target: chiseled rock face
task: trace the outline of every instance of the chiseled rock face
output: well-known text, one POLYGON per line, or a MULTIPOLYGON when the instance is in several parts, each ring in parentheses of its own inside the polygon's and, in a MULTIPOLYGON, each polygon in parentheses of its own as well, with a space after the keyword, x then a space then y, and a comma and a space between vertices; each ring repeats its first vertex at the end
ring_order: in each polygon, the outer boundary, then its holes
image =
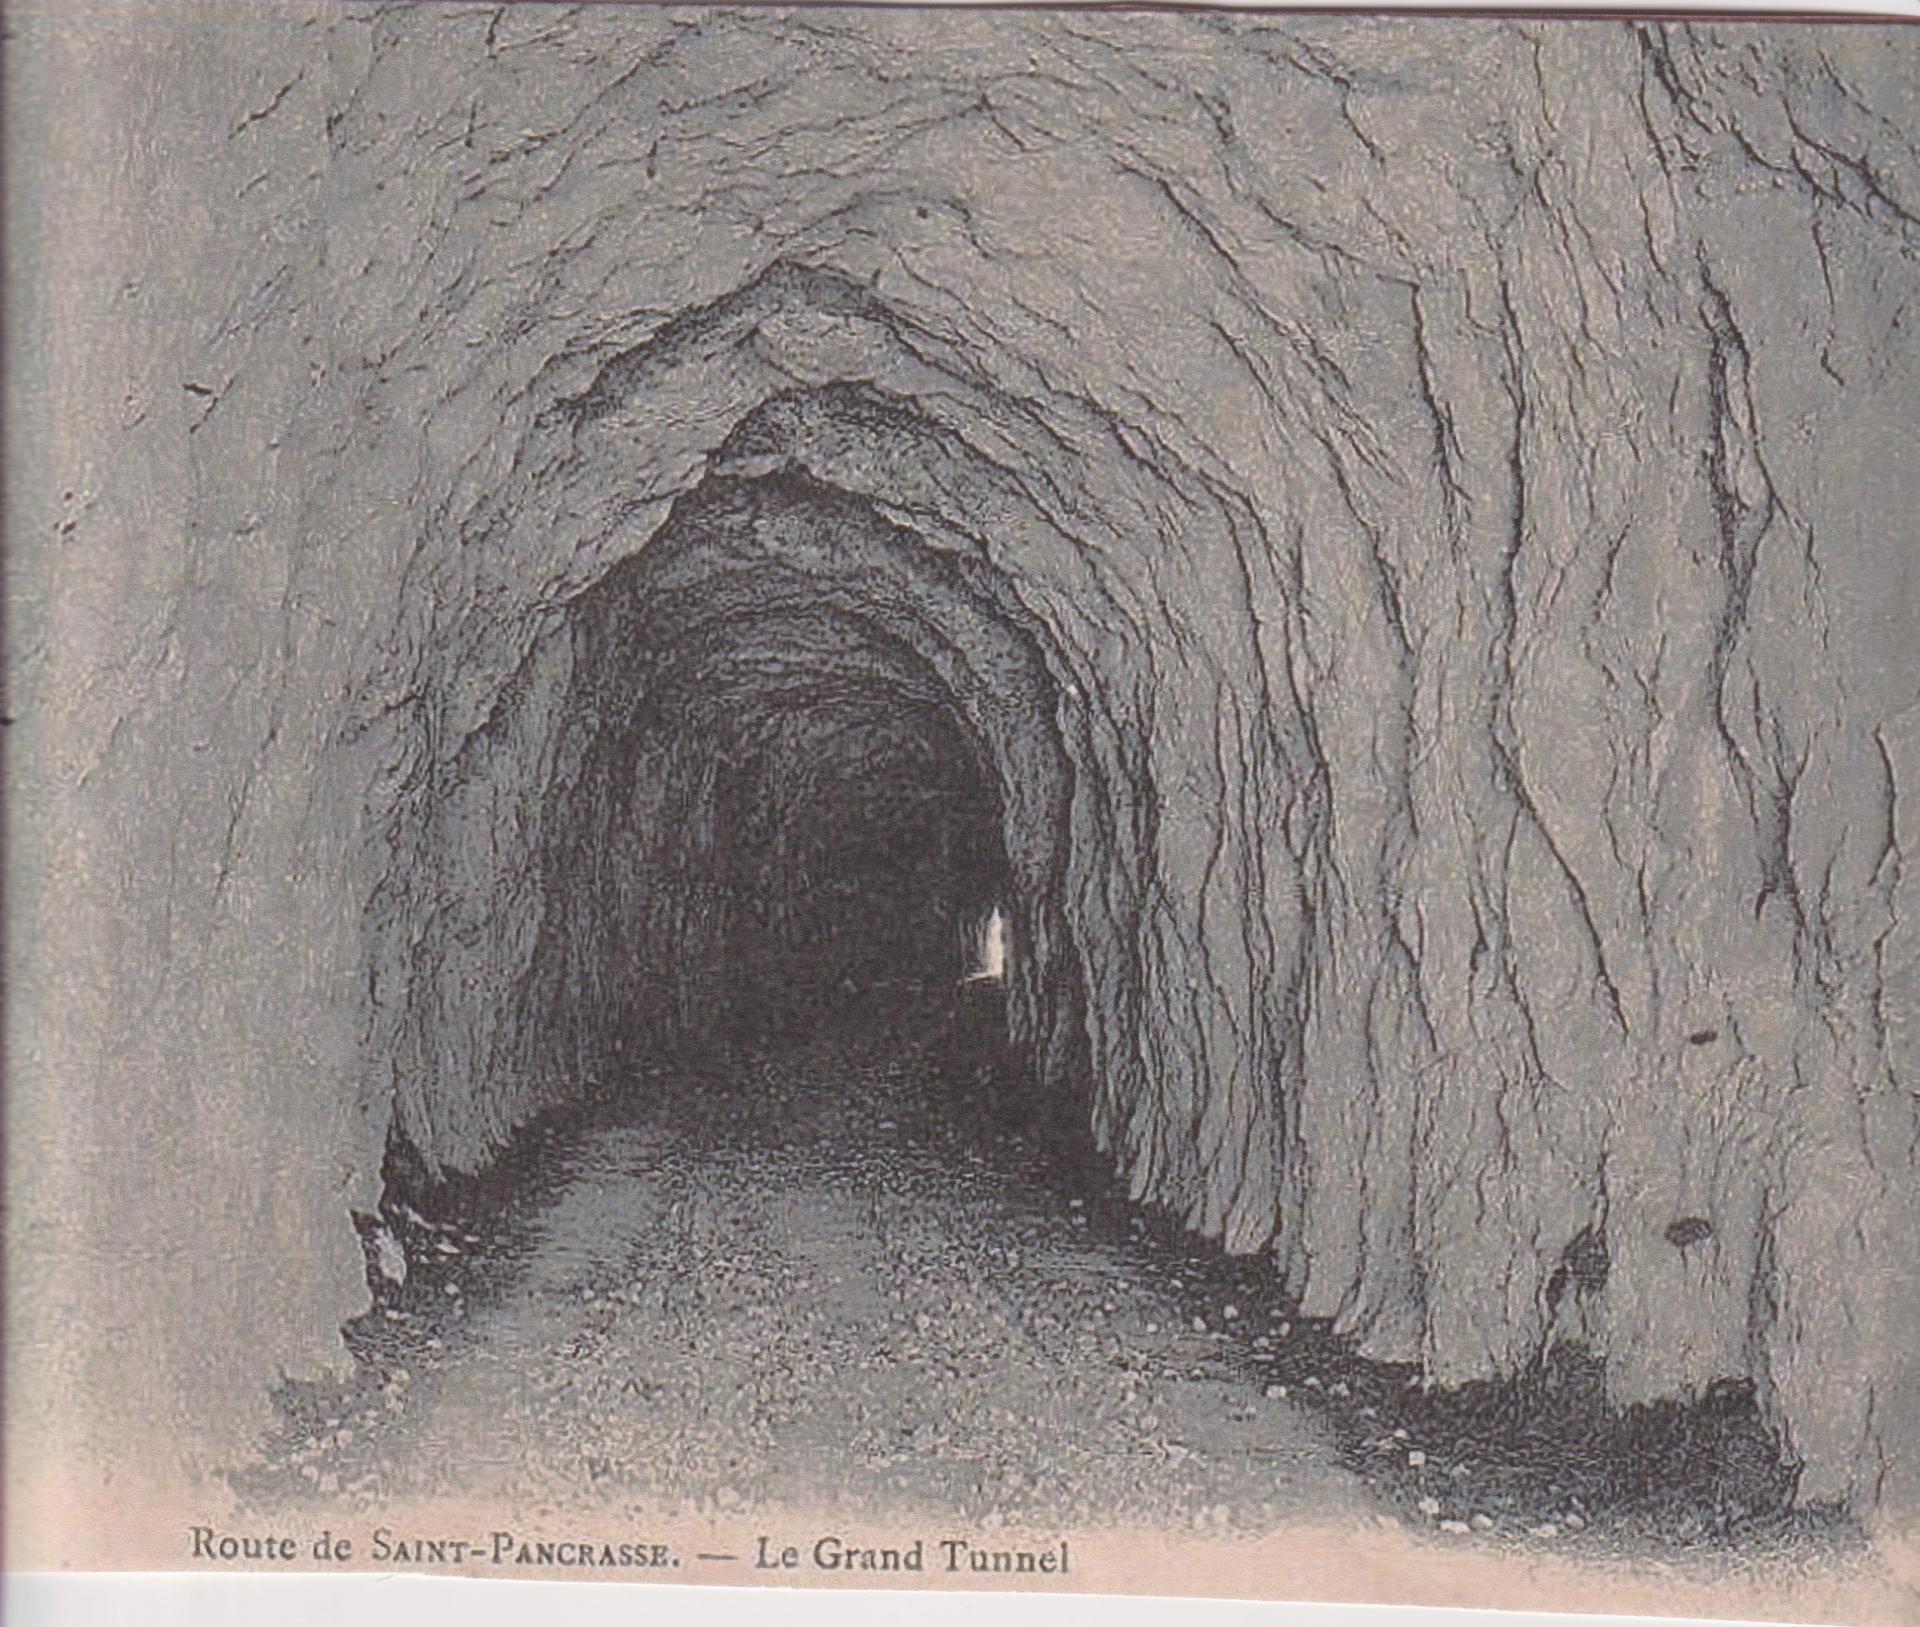
POLYGON ((15 954, 35 1086, 13 1146, 30 1179, 39 1293, 102 1330, 84 1352, 42 1348, 95 1410, 128 1395, 221 1458, 254 1422, 269 1382, 327 1359, 365 1292, 350 1212, 374 1207, 391 1122, 432 1168, 481 1168, 535 1110, 604 1084, 613 1051, 668 1033, 701 992, 668 987, 727 914, 643 883, 697 872, 716 794, 760 798, 769 829, 815 830, 774 769, 817 754, 886 788, 958 761, 941 830, 996 820, 1015 950, 1013 1020, 1046 1091, 1090 1125, 1135 1194, 1239 1250, 1267 1249, 1305 1308, 1446 1383, 1522 1370, 1556 1337, 1588 1341, 1624 1404, 1750 1374, 1813 1499, 1912 1500, 1916 1466, 1914 918, 1916 355, 1915 41, 1892 29, 1197 16, 267 7, 66 26, 29 13, 20 50, 74 88, 20 209, 48 282, 9 353, 47 391, 13 531, 33 543, 15 599, 24 829, 15 954), (138 1279, 75 1307, 107 1257, 138 1279), (746 777, 715 787, 715 739, 746 777))

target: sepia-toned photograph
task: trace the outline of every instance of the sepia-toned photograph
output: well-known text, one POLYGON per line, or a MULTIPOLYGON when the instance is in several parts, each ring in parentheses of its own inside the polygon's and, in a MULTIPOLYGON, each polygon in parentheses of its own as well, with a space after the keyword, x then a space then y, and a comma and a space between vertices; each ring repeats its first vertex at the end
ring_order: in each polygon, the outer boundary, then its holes
POLYGON ((1920 1622, 1920 162, 1920 30, 1896 19, 1181 9, 288 0, 19 0, 5 25, 5 1559, 8 1570, 399 1575, 609 1583, 1213 1597, 1868 1624, 1920 1622))

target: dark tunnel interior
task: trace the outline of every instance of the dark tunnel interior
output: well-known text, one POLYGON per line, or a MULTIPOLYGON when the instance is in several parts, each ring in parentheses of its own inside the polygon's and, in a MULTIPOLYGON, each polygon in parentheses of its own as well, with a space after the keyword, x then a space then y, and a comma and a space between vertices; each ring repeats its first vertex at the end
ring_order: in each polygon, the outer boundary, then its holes
MULTIPOLYGON (((611 570, 570 609, 579 723, 571 790, 557 797, 545 844, 549 920, 538 963, 553 990, 555 1021, 577 1036, 604 1101, 675 1060, 730 1057, 868 1023, 912 1001, 946 1045, 941 1077, 1064 1080, 1075 972, 1057 918, 1070 776, 1057 734, 1058 686, 990 571, 939 552, 839 493, 778 473, 749 481, 712 478, 683 500, 650 548, 611 570)), ((1082 1134, 1084 1104, 1054 1116, 1064 1141, 1082 1134)))
POLYGON ((852 1014, 886 989, 953 989, 975 970, 988 920, 1004 896, 1008 880, 993 773, 928 674, 849 618, 802 611, 736 621, 704 633, 635 722, 629 748, 636 764, 672 754, 675 740, 703 742, 709 764, 697 790, 709 816, 681 852, 687 866, 675 882, 701 899, 710 925, 686 951, 702 957, 678 1017, 681 1025, 733 1043, 800 1037, 815 1022, 852 1014))

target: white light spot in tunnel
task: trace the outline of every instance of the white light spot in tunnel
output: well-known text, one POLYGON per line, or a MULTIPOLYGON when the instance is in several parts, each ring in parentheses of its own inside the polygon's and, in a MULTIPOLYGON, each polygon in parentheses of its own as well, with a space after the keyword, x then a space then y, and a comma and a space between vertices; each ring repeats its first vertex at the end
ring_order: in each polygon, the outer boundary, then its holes
POLYGON ((976 934, 970 968, 963 982, 988 981, 1004 982, 1007 956, 1007 922, 1003 909, 997 904, 991 907, 983 919, 976 934))

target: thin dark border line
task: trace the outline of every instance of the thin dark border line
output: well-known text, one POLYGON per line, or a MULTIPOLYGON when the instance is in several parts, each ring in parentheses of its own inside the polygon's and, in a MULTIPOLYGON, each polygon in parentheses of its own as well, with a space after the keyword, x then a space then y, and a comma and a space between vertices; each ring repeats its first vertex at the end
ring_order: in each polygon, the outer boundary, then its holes
MULTIPOLYGON (((1343 0, 1304 0, 1298 4, 1228 4, 1210 0, 399 0, 395 9, 422 7, 509 10, 547 5, 567 10, 610 9, 753 11, 844 11, 961 14, 976 12, 1139 14, 1271 17, 1321 17, 1325 16, 1466 19, 1514 21, 1781 23, 1920 24, 1920 6, 1882 11, 1844 11, 1702 8, 1566 7, 1408 3, 1369 5, 1343 0)), ((356 0, 337 0, 343 7, 356 0)))

